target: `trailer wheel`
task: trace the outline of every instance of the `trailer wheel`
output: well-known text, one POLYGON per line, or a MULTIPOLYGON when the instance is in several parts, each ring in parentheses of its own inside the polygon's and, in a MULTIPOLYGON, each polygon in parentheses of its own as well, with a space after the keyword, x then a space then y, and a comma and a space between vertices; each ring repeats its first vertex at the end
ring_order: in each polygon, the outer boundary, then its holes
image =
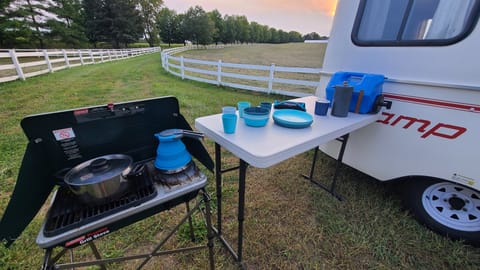
POLYGON ((416 178, 409 182, 405 194, 406 203, 418 221, 440 234, 456 240, 464 239, 467 243, 480 247, 480 192, 455 183, 444 181, 439 181, 423 178, 416 178))

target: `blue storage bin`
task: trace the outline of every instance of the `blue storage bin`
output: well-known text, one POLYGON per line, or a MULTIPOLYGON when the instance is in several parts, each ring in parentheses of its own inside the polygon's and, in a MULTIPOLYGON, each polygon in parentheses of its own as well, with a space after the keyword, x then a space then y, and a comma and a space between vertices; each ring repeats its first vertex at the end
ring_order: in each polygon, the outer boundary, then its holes
POLYGON ((373 74, 353 72, 336 72, 332 77, 329 82, 326 89, 326 98, 332 103, 336 85, 343 85, 344 82, 346 82, 351 86, 353 86, 354 90, 349 110, 350 112, 354 112, 355 110, 360 91, 363 90, 364 92, 359 111, 359 113, 364 114, 369 113, 372 111, 376 97, 382 93, 382 89, 384 80, 385 79, 384 75, 378 74, 373 74))

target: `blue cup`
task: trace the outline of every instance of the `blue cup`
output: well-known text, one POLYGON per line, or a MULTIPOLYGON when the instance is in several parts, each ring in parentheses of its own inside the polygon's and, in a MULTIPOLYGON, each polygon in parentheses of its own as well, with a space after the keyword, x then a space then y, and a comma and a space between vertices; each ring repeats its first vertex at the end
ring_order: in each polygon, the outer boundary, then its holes
POLYGON ((330 101, 325 99, 320 99, 322 100, 317 100, 315 103, 315 114, 318 115, 323 116, 327 115, 327 113, 330 103, 330 101))
POLYGON ((270 111, 271 111, 272 103, 268 102, 261 102, 259 106, 263 108, 265 108, 269 110, 270 111))
POLYGON ((249 107, 251 106, 250 102, 245 101, 241 101, 237 103, 237 105, 239 113, 240 118, 243 118, 243 111, 244 109, 249 107))
POLYGON ((236 112, 236 108, 232 106, 226 106, 222 107, 222 113, 225 114, 235 114, 236 112))
POLYGON ((225 133, 227 134, 231 134, 235 133, 237 120, 237 115, 235 114, 223 114, 222 117, 223 128, 225 133))

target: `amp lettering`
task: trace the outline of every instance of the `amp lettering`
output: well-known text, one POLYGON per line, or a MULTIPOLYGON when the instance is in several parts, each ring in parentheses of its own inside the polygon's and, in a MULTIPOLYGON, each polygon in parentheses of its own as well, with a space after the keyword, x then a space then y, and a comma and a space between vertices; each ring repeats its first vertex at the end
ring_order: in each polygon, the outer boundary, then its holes
POLYGON ((433 124, 429 120, 421 119, 403 115, 398 115, 390 113, 382 112, 384 118, 383 120, 379 120, 376 122, 392 126, 403 125, 402 128, 407 129, 411 128, 413 126, 420 133, 422 133, 421 138, 427 138, 431 136, 435 136, 447 139, 456 139, 468 130, 464 127, 457 126, 443 123, 433 124))

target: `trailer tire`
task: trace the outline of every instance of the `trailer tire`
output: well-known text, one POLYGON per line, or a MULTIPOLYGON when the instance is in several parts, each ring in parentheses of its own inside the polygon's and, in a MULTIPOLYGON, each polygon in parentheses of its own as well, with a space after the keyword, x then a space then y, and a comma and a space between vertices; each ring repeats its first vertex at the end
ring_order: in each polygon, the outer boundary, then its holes
POLYGON ((404 193, 404 198, 407 205, 418 221, 434 231, 455 240, 465 240, 466 243, 476 246, 480 246, 480 192, 453 182, 433 180, 428 178, 416 177, 407 182, 407 187, 404 193))

